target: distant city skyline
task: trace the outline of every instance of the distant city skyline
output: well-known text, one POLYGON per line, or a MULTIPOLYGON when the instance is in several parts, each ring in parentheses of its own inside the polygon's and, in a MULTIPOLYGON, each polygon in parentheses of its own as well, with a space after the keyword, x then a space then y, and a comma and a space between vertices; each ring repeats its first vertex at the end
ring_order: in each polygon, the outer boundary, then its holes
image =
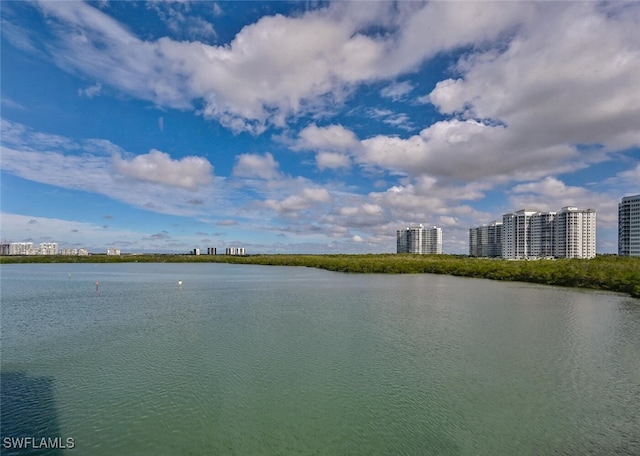
MULTIPOLYGON (((108 255, 120 255, 124 252, 117 248, 109 248, 91 252, 87 248, 64 247, 60 246, 58 242, 43 242, 39 243, 30 241, 11 242, 3 239, 0 245, 0 255, 78 255, 101 254, 106 253, 108 255)), ((246 249, 243 247, 235 246, 233 247, 228 247, 224 250, 226 255, 246 255, 246 249)), ((199 247, 197 247, 186 252, 179 252, 185 254, 193 254, 197 255, 204 254, 199 247)), ((214 255, 218 254, 216 247, 206 247, 206 255, 214 255)), ((128 252, 136 254, 140 252, 128 252)), ((148 253, 159 253, 157 252, 145 252, 148 253)))
POLYGON ((39 243, 36 248, 36 244, 32 242, 14 242, 10 243, 3 241, 0 245, 0 255, 57 255, 59 252, 59 247, 57 242, 49 242, 39 243))
POLYGON ((618 252, 618 205, 624 196, 640 194, 640 2, 156 2, 1 2, 0 237, 15 242, 55 242, 66 248, 86 248, 92 252, 120 249, 124 252, 185 253, 198 246, 241 247, 252 253, 379 253, 396 251, 396 229, 416 223, 442 228, 444 253, 469 253, 469 228, 492 222, 498 215, 524 208, 547 212, 566 206, 593 208, 597 213, 597 253, 618 252))

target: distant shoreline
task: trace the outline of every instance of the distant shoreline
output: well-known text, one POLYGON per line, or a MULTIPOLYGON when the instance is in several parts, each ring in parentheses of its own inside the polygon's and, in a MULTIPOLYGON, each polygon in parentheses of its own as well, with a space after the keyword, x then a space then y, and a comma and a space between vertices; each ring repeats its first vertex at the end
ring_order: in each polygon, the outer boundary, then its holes
POLYGON ((528 260, 513 261, 498 259, 474 258, 459 255, 361 254, 327 255, 286 254, 241 256, 221 255, 139 254, 114 256, 100 255, 78 256, 52 255, 34 256, 0 256, 0 264, 51 263, 120 263, 131 262, 164 263, 221 263, 312 267, 346 273, 388 273, 392 274, 429 273, 507 281, 515 281, 619 292, 626 293, 635 298, 640 298, 640 258, 605 255, 589 260, 528 260))

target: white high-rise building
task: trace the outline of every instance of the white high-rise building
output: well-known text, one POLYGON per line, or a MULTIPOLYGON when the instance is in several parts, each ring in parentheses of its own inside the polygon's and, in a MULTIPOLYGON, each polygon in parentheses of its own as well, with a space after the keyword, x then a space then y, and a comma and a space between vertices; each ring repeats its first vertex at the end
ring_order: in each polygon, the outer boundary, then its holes
POLYGON ((523 210, 503 215, 503 232, 502 257, 508 259, 540 258, 547 257, 570 258, 593 258, 596 254, 596 212, 591 209, 582 210, 575 207, 567 206, 559 212, 544 212, 528 210, 523 210))
POLYGON ((227 247, 225 250, 226 255, 244 256, 246 254, 245 252, 245 248, 243 247, 227 247))
POLYGON ((623 197, 621 203, 619 203, 618 236, 618 255, 623 256, 640 256, 640 194, 638 195, 623 197))
POLYGON ((531 237, 529 247, 529 256, 540 258, 558 256, 555 252, 556 228, 556 212, 538 212, 531 217, 531 222, 530 233, 531 237))
POLYGON ((9 255, 29 255, 34 254, 35 250, 34 250, 32 242, 16 242, 9 244, 9 255))
POLYGON ((575 207, 567 206, 557 213, 555 221, 555 246, 554 253, 556 257, 565 258, 582 258, 587 259, 596 257, 596 212, 591 209, 581 210, 575 207))
POLYGON ((421 223, 420 225, 408 227, 403 230, 397 230, 397 253, 428 254, 442 254, 442 229, 438 227, 425 228, 421 223))
POLYGON ((475 257, 482 256, 479 254, 478 237, 479 239, 478 233, 479 227, 469 228, 469 256, 475 257))
POLYGON ((469 255, 476 257, 500 257, 502 253, 503 222, 494 221, 489 224, 469 229, 469 255))
POLYGON ((58 253, 58 243, 40 243, 38 253, 41 255, 57 255, 58 253))
POLYGON ((520 259, 529 257, 531 236, 530 232, 531 228, 531 217, 539 211, 527 210, 523 209, 516 212, 503 215, 503 230, 502 257, 508 259, 520 259))

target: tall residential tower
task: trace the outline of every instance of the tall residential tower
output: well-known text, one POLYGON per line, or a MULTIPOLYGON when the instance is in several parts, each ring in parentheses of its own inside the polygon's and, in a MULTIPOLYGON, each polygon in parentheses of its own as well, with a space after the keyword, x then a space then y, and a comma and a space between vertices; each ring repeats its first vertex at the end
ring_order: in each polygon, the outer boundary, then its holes
POLYGON ((554 256, 562 258, 594 258, 596 255, 596 212, 592 209, 581 210, 575 207, 563 207, 556 215, 555 220, 555 241, 554 256))
POLYGON ((638 195, 623 197, 621 203, 619 203, 618 236, 618 255, 623 256, 640 256, 640 194, 638 195))
POLYGON ((531 218, 539 212, 535 211, 522 209, 514 213, 503 214, 503 221, 502 257, 508 259, 518 259, 530 257, 531 229, 531 218))
POLYGON ((425 228, 421 224, 417 226, 407 227, 406 229, 397 231, 397 253, 428 254, 442 254, 442 231, 440 227, 425 228))
POLYGON ((596 212, 592 209, 583 210, 570 206, 565 206, 558 212, 543 212, 524 209, 516 212, 503 215, 502 257, 508 259, 541 258, 545 257, 568 258, 594 258, 596 254, 596 212))
POLYGON ((489 224, 469 229, 469 255, 476 257, 500 257, 502 254, 502 246, 503 226, 503 222, 494 221, 489 224))

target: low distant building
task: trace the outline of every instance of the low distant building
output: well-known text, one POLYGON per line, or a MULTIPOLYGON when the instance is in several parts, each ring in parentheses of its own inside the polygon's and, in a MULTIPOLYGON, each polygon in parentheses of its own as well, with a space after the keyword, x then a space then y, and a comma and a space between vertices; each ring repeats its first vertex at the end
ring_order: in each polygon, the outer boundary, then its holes
POLYGON ((60 250, 60 254, 62 255, 79 256, 88 256, 89 254, 88 250, 85 248, 78 248, 80 249, 72 248, 65 248, 60 250))
POLYGON ((236 255, 241 256, 245 255, 245 248, 243 247, 227 247, 225 251, 226 255, 236 255))
POLYGON ((191 255, 200 255, 200 249, 198 248, 194 248, 191 253, 193 254, 191 255))
POLYGON ((218 250, 214 247, 211 247, 207 248, 207 254, 210 255, 216 255, 217 251, 218 250))
POLYGON ((422 224, 408 227, 402 230, 397 230, 397 253, 428 254, 442 254, 442 232, 441 228, 434 226, 430 228, 425 228, 422 224))
POLYGON ((121 255, 121 251, 120 249, 110 248, 108 249, 107 250, 107 255, 112 255, 117 256, 121 255))

